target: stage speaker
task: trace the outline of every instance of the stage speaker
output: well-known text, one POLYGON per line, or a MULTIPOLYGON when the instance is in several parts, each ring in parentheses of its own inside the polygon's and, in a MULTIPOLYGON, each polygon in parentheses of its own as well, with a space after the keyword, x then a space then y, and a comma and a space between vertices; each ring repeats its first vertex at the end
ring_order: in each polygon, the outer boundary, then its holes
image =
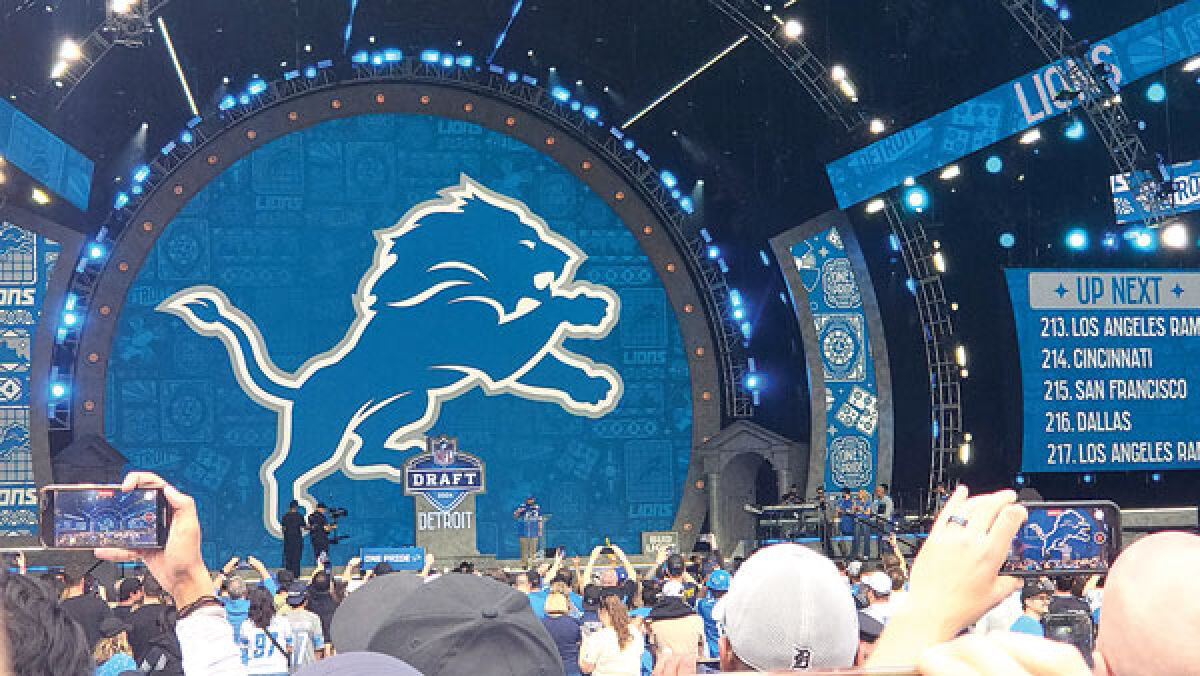
POLYGON ((94 434, 82 435, 51 457, 53 475, 55 483, 120 483, 123 478, 123 471, 128 461, 123 455, 103 438, 94 434))

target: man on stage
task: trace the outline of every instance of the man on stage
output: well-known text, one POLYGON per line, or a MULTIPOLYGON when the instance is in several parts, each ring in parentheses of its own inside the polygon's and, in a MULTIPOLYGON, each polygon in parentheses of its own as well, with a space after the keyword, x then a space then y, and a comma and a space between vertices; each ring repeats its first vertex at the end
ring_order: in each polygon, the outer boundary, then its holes
POLYGON ((334 527, 329 525, 326 519, 325 514, 327 507, 324 503, 318 502, 315 512, 308 517, 308 526, 310 533, 310 538, 317 566, 321 567, 323 563, 328 562, 329 534, 334 527), (320 557, 325 554, 325 561, 320 557))
POLYGON ((301 573, 301 562, 304 520, 303 516, 299 512, 299 503, 293 499, 289 504, 288 510, 281 519, 283 539, 283 567, 299 578, 301 573))
POLYGON ((532 494, 526 500, 514 510, 513 518, 517 520, 519 525, 518 531, 520 540, 521 560, 527 564, 536 558, 540 534, 541 519, 540 508, 532 494))

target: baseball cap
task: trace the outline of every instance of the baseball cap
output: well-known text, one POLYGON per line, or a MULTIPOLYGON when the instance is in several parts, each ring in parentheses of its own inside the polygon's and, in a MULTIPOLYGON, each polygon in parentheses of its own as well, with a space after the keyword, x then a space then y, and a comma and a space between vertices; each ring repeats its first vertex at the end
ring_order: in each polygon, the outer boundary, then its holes
MULTIPOLYGON (((352 628, 366 640, 365 650, 386 654, 404 661, 427 676, 481 673, 520 676, 558 676, 564 671, 555 642, 533 612, 526 595, 493 580, 470 575, 445 575, 421 585, 401 597, 381 594, 389 612, 368 622, 360 614, 343 617, 343 631, 352 628)), ((344 603, 335 615, 334 644, 338 641, 336 623, 344 608, 344 603)), ((364 592, 365 587, 346 600, 364 592)))
POLYGON ((728 591, 732 577, 728 572, 722 569, 716 569, 709 576, 706 585, 707 589, 718 591, 728 591))
POLYGON ((1021 602, 1039 594, 1051 594, 1054 590, 1052 585, 1044 583, 1038 579, 1027 579, 1024 583, 1020 595, 1021 602))
POLYGON ((296 676, 373 676, 377 674, 387 674, 391 676, 423 676, 409 664, 387 655, 365 652, 350 652, 319 660, 295 672, 296 676))
POLYGON ((864 565, 862 561, 854 560, 846 564, 847 573, 852 576, 857 576, 861 574, 864 565))
POLYGON ((301 581, 296 581, 287 586, 287 594, 286 601, 289 605, 298 606, 304 603, 307 595, 307 585, 301 581))
POLYGON ((825 669, 848 667, 853 664, 858 645, 859 623, 855 606, 834 564, 822 555, 796 544, 778 544, 761 549, 745 561, 733 577, 729 590, 714 607, 714 616, 724 624, 728 641, 739 660, 756 671, 825 669))
POLYGON ((877 571, 871 573, 864 577, 863 582, 876 594, 880 596, 885 596, 890 595, 892 588, 892 581, 889 575, 881 571, 877 571))
POLYGON ((598 610, 602 596, 603 588, 598 585, 586 585, 584 589, 583 598, 583 606, 584 610, 598 610))
POLYGON ((370 637, 365 628, 381 625, 394 611, 395 605, 424 583, 420 577, 411 573, 399 572, 378 577, 374 577, 353 593, 348 595, 338 606, 330 626, 330 635, 339 652, 365 651, 370 637))
POLYGON ((142 581, 135 577, 121 579, 117 585, 117 595, 118 601, 127 601, 143 587, 142 581))
POLYGON ((682 556, 678 554, 671 554, 666 561, 666 569, 670 576, 677 576, 681 575, 685 572, 686 566, 685 562, 682 556))

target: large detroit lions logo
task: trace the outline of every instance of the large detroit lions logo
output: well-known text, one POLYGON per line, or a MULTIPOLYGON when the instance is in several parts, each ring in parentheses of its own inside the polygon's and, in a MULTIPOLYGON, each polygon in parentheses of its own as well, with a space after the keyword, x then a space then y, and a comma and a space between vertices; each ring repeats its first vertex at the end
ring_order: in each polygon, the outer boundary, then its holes
POLYGON ((1074 559, 1072 541, 1076 541, 1087 544, 1092 540, 1091 527, 1087 519, 1081 514, 1074 510, 1067 510, 1058 515, 1050 531, 1046 533, 1039 524, 1034 523, 1029 525, 1029 531, 1035 535, 1041 542, 1041 553, 1043 560, 1049 559, 1051 553, 1058 553, 1062 561, 1074 559))
POLYGON ((357 316, 336 346, 309 359, 292 374, 277 368, 256 325, 216 287, 196 286, 181 290, 158 305, 158 310, 179 316, 194 332, 223 341, 239 384, 254 401, 277 413, 276 447, 259 469, 264 489, 263 520, 268 530, 279 537, 278 507, 294 497, 311 509, 313 484, 339 470, 356 479, 404 480, 402 451, 423 448, 425 433, 437 422, 441 404, 478 387, 489 395, 505 394, 556 404, 576 416, 603 417, 617 406, 624 388, 616 369, 565 349, 564 340, 600 340, 612 330, 619 318, 619 297, 609 288, 573 279, 587 255, 519 201, 494 192, 464 174, 458 184, 439 191, 440 197, 414 206, 393 226, 375 232, 376 250, 352 300, 357 316))

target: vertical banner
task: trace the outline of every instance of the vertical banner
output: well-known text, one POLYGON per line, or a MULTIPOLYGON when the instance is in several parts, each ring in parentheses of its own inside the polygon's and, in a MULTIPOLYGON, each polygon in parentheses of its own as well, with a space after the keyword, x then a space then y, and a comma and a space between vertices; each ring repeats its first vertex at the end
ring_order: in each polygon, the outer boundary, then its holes
POLYGON ((878 482, 890 481, 892 456, 891 399, 882 326, 867 268, 843 213, 834 211, 771 240, 784 271, 803 336, 812 402, 812 440, 808 482, 809 494, 818 484, 829 490, 871 488, 878 482))
POLYGON ((7 222, 0 222, 0 536, 26 536, 35 534, 37 526, 37 504, 30 443, 30 403, 29 392, 33 338, 44 300, 47 282, 60 250, 59 243, 7 222))

